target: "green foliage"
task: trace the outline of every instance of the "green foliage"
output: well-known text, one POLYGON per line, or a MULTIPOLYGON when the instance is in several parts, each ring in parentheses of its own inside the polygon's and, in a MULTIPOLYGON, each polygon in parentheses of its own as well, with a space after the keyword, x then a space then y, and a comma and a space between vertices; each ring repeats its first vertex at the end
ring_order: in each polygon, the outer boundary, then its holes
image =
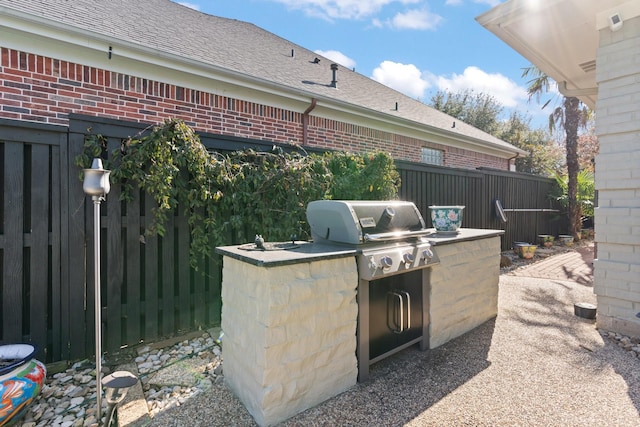
POLYGON ((491 95, 484 93, 477 93, 472 90, 467 90, 457 93, 438 91, 431 99, 431 106, 436 109, 492 135, 495 135, 499 124, 499 117, 504 107, 491 95))
POLYGON ((231 224, 239 241, 249 241, 252 233, 259 233, 266 239, 272 241, 281 241, 288 240, 294 235, 301 239, 310 235, 306 227, 306 206, 309 201, 325 198, 329 188, 331 176, 321 157, 316 155, 305 156, 298 154, 256 152, 251 149, 219 157, 220 163, 224 165, 226 170, 225 174, 228 185, 227 196, 222 200, 227 205, 231 224))
POLYGON ((508 120, 500 124, 499 130, 495 136, 517 147, 527 151, 530 155, 516 158, 516 167, 518 171, 543 176, 552 176, 553 171, 557 171, 562 167, 564 154, 560 148, 550 138, 548 132, 541 129, 532 130, 530 126, 530 119, 517 112, 511 114, 508 120))
MULTIPOLYGON (((107 150, 107 140, 102 135, 96 134, 87 134, 84 139, 83 150, 74 160, 74 164, 80 169, 79 176, 80 180, 83 180, 84 174, 83 169, 87 169, 91 167, 92 161, 95 158, 103 158, 107 150)), ((110 163, 103 161, 103 167, 110 170, 110 163)), ((89 133, 92 129, 88 129, 89 133)))
POLYGON ((330 195, 332 199, 341 200, 389 200, 397 197, 397 189, 400 184, 400 177, 390 156, 381 152, 363 155, 336 152, 325 154, 326 163, 333 177, 330 195))
MULTIPOLYGON (((285 241, 291 238, 306 239, 310 234, 306 220, 306 206, 310 201, 324 198, 345 199, 394 199, 400 180, 391 157, 386 152, 360 155, 336 152, 308 156, 299 153, 242 151, 225 154, 208 152, 195 132, 182 121, 173 119, 127 140, 103 163, 110 170, 112 183, 121 185, 121 199, 128 202, 132 200, 133 192, 141 190, 151 196, 156 202, 145 231, 148 236, 164 235, 168 219, 179 211, 186 219, 190 229, 190 263, 195 270, 201 258, 211 255, 215 246, 251 241, 255 233, 262 234, 267 241, 285 241)), ((106 150, 106 139, 99 135, 87 134, 82 152, 74 161, 79 168, 89 168, 94 157, 108 157, 106 150)))
MULTIPOLYGON (((577 175, 577 200, 580 210, 582 219, 594 217, 595 184, 594 181, 594 175, 591 171, 585 170, 580 170, 577 175)), ((554 176, 557 184, 557 188, 550 196, 560 202, 563 207, 568 207, 569 203, 568 190, 568 176, 555 173, 554 176)))

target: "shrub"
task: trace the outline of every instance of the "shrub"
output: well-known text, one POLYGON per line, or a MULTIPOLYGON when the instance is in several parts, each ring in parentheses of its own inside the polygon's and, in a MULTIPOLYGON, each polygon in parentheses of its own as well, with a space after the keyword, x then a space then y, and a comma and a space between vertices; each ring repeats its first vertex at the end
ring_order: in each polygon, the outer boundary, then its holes
POLYGON ((113 184, 122 185, 121 199, 130 202, 134 191, 142 190, 154 199, 153 217, 145 230, 146 235, 164 235, 167 219, 179 209, 187 219, 190 231, 190 259, 192 267, 196 268, 200 258, 212 255, 213 247, 251 241, 254 234, 259 233, 271 241, 286 241, 292 238, 307 239, 310 235, 306 219, 306 206, 310 201, 324 198, 341 199, 396 199, 400 180, 392 159, 387 153, 377 152, 364 155, 336 152, 322 154, 286 153, 277 148, 270 152, 247 150, 228 153, 208 152, 195 132, 181 120, 173 119, 126 140, 119 149, 108 155, 104 138, 100 135, 87 134, 83 151, 76 159, 76 165, 81 168, 89 168, 93 157, 111 157, 104 160, 105 168, 112 170, 111 177, 113 184))

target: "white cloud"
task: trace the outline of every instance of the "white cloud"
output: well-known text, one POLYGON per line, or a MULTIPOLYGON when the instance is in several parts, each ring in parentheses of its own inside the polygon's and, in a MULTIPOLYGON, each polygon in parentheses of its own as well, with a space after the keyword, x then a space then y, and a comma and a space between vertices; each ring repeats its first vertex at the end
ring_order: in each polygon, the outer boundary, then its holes
POLYGON ((356 65, 356 61, 351 58, 338 51, 332 50, 323 51, 321 50, 315 50, 314 52, 327 58, 347 68, 354 69, 356 65))
POLYGON ((508 108, 513 108, 521 105, 528 100, 528 95, 525 88, 522 87, 502 74, 496 73, 490 74, 474 66, 468 66, 462 74, 454 74, 449 78, 442 76, 431 76, 429 79, 434 81, 439 90, 447 90, 454 93, 461 92, 468 89, 476 92, 487 93, 494 97, 499 103, 508 108))
POLYGON ((405 12, 407 13, 397 13, 391 20, 387 22, 387 25, 393 28, 400 29, 427 30, 432 30, 436 28, 443 18, 439 15, 432 13, 425 9, 416 9, 405 12))
POLYGON ((427 80, 423 78, 422 74, 418 68, 412 64, 403 64, 390 61, 384 61, 378 67, 373 70, 372 78, 377 81, 402 93, 413 98, 420 99, 424 96, 425 90, 429 88, 430 84, 427 80))
MULTIPOLYGON (((491 7, 494 7, 503 2, 500 0, 472 0, 473 3, 479 4, 483 4, 487 5, 491 7)), ((444 5, 453 6, 458 6, 463 4, 465 0, 446 0, 444 5)))
POLYGON ((497 73, 488 73, 474 66, 467 67, 462 74, 454 74, 450 77, 434 75, 428 71, 420 71, 415 65, 384 61, 374 71, 371 78, 408 96, 426 103, 431 101, 424 97, 434 95, 429 93, 436 90, 458 93, 467 90, 472 90, 477 93, 485 93, 493 96, 500 105, 504 107, 506 112, 517 111, 530 114, 534 121, 544 123, 549 114, 550 109, 541 110, 541 105, 553 94, 554 88, 552 87, 548 95, 542 97, 539 104, 534 97, 530 102, 526 89, 504 75, 497 73))
POLYGON ((199 11, 200 9, 200 5, 194 3, 184 2, 178 1, 177 3, 183 6, 199 11))
POLYGON ((287 6, 292 9, 303 10, 307 15, 324 17, 330 19, 359 19, 373 15, 379 12, 383 7, 393 4, 402 4, 402 5, 419 3, 422 0, 274 0, 287 6))
POLYGON ((487 5, 491 7, 494 7, 502 3, 502 1, 500 0, 473 0, 474 3, 483 4, 487 5))

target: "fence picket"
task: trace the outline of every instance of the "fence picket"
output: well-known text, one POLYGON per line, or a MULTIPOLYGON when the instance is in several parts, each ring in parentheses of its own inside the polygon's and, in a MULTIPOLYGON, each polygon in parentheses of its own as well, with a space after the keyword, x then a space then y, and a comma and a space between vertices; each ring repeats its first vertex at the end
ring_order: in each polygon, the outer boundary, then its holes
MULTIPOLYGON (((50 151, 47 145, 33 145, 31 149, 30 206, 30 230, 26 230, 30 236, 30 246, 29 251, 30 259, 29 274, 30 280, 26 284, 29 289, 29 329, 30 341, 42 343, 47 341, 47 313, 48 298, 51 293, 50 284, 51 270, 49 256, 49 181, 50 151)), ((44 356, 45 348, 39 348, 39 357, 44 356)))
MULTIPOLYGON (((106 307, 106 316, 103 316, 103 336, 105 350, 118 350, 123 343, 122 334, 122 323, 123 317, 122 306, 123 292, 125 243, 123 241, 123 225, 122 204, 120 200, 121 188, 117 186, 112 186, 106 202, 106 217, 101 220, 101 230, 106 236, 106 252, 101 251, 102 259, 101 272, 102 296, 107 298, 102 298, 103 315, 106 307)), ((108 138, 108 146, 109 152, 120 147, 120 140, 116 138, 108 138)))
POLYGON ((140 305, 141 297, 141 276, 140 271, 144 266, 141 259, 140 226, 141 219, 140 210, 140 191, 134 191, 132 195, 134 199, 126 205, 126 212, 125 225, 126 229, 125 254, 124 258, 125 266, 125 279, 122 283, 126 290, 126 309, 123 315, 126 325, 125 329, 126 336, 123 342, 130 345, 138 343, 142 339, 141 328, 141 309, 140 305))
MULTIPOLYGON (((150 338, 159 336, 159 305, 158 301, 159 295, 159 269, 162 264, 159 254, 158 241, 158 237, 143 235, 144 241, 143 245, 144 263, 144 310, 143 314, 144 320, 144 338, 150 338)), ((153 201, 150 195, 144 194, 144 209, 142 209, 144 216, 143 227, 146 229, 152 215, 151 210, 153 205, 153 201)))
POLYGON ((2 339, 7 342, 23 342, 23 335, 22 309, 24 309, 23 276, 24 214, 23 209, 24 187, 24 148, 23 144, 7 141, 4 145, 4 164, 3 187, 4 241, 2 263, 2 339))

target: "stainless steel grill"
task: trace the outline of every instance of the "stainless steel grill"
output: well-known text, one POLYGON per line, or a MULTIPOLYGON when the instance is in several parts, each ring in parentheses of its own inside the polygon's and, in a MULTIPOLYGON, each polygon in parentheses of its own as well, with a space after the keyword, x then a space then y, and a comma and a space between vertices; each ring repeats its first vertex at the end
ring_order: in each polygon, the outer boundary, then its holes
POLYGON ((425 222, 414 203, 403 201, 348 201, 322 200, 309 203, 307 210, 307 218, 314 242, 355 247, 359 273, 358 294, 358 334, 357 348, 359 367, 359 381, 368 380, 370 365, 407 347, 418 343, 422 349, 428 348, 429 267, 440 262, 427 237, 434 231, 425 227, 425 222))

